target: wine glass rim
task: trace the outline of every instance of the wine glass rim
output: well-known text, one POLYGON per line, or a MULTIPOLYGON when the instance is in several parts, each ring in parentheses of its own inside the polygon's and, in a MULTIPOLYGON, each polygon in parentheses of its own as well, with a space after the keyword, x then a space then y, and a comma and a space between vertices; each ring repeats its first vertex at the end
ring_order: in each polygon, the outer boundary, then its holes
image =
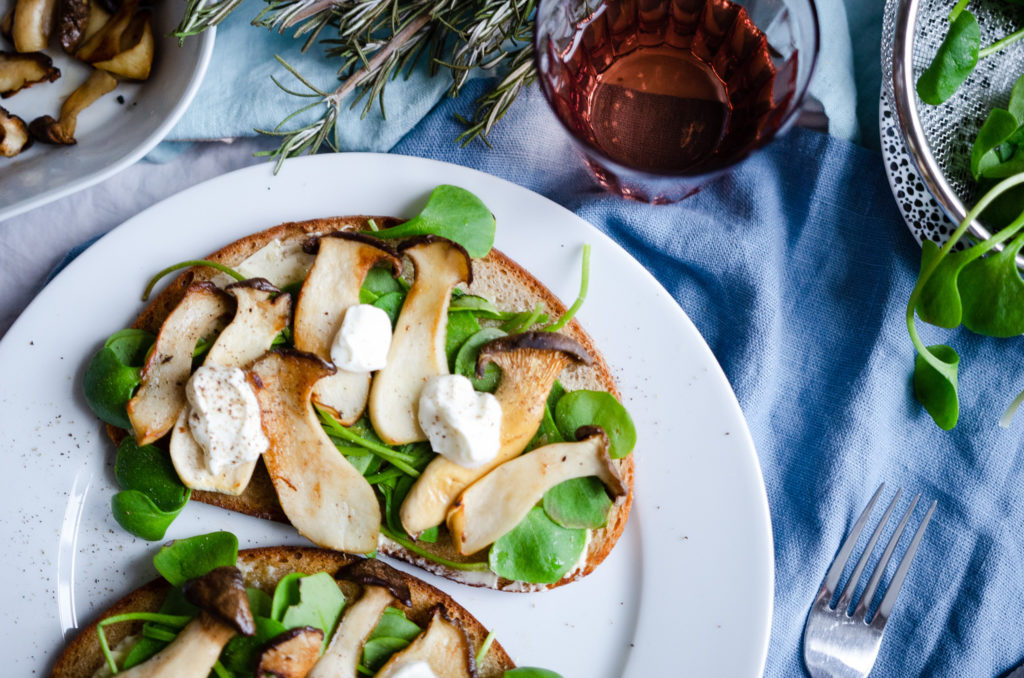
MULTIPOLYGON (((795 119, 808 90, 816 68, 820 49, 820 22, 815 0, 798 0, 806 3, 810 16, 812 34, 811 57, 806 79, 797 90, 788 105, 788 109, 781 118, 778 127, 760 144, 724 167, 717 167, 705 173, 679 172, 653 173, 649 171, 624 164, 611 158, 600 148, 588 140, 578 135, 555 110, 555 103, 541 75, 540 61, 542 54, 541 33, 536 24, 533 37, 534 65, 540 80, 540 89, 555 117, 573 141, 598 157, 606 166, 653 178, 688 177, 697 179, 701 177, 711 177, 722 173, 745 159, 752 152, 758 150, 772 141, 779 132, 785 131, 795 119)), ((560 0, 539 0, 534 20, 542 15, 543 5, 560 0)))

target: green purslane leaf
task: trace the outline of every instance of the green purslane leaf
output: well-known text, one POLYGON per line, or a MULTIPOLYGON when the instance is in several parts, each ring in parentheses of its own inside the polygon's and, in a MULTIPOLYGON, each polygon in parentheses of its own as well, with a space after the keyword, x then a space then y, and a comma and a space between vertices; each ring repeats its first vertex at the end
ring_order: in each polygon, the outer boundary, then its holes
POLYGON ((499 367, 493 363, 488 365, 482 378, 476 378, 476 368, 477 360, 481 347, 488 342, 506 335, 501 329, 491 327, 482 329, 465 341, 457 353, 455 363, 455 373, 468 377, 471 381, 475 390, 485 392, 494 392, 500 380, 501 371, 499 367))
POLYGON ((394 328, 406 296, 404 292, 389 292, 377 298, 372 305, 386 312, 391 322, 392 328, 394 328))
POLYGON ((1016 257, 1024 244, 1024 236, 1018 235, 1012 243, 999 252, 977 259, 964 268, 959 278, 959 289, 964 305, 963 324, 973 332, 991 337, 1011 337, 1024 333, 1024 284, 1017 267, 1016 257))
POLYGON ((120 526, 130 533, 148 541, 157 541, 163 538, 168 528, 181 510, 167 511, 160 509, 145 493, 135 490, 124 490, 113 495, 111 502, 111 508, 113 516, 120 526))
POLYGON ((304 576, 302 573, 294 572, 286 575, 279 581, 275 589, 272 599, 271 618, 278 621, 282 620, 286 610, 293 605, 297 605, 301 602, 301 598, 299 588, 299 580, 304 576))
POLYGON ((126 437, 118 447, 115 463, 115 475, 123 490, 112 497, 111 505, 114 518, 124 529, 141 538, 153 541, 162 539, 169 526, 185 506, 190 496, 190 490, 181 483, 167 454, 152 445, 138 447, 132 437, 126 437))
MULTIPOLYGON (((278 619, 288 629, 306 626, 322 629, 324 636, 324 648, 327 645, 345 605, 345 598, 334 578, 325 571, 315 574, 301 577, 294 583, 297 587, 298 601, 292 603, 284 609, 282 614, 274 614, 273 618, 278 619)), ((272 607, 272 611, 277 612, 281 611, 272 607)))
MULTIPOLYGON (((122 670, 130 668, 147 660, 167 645, 169 641, 156 639, 154 631, 169 633, 175 636, 180 627, 171 627, 147 620, 143 627, 143 637, 129 652, 126 656, 122 666, 122 670)), ((194 617, 198 613, 198 609, 186 600, 180 589, 172 588, 168 592, 158 611, 160 614, 176 616, 194 617)))
POLYGON ((141 330, 128 329, 117 332, 107 339, 103 346, 91 359, 83 376, 83 390, 87 403, 98 418, 107 423, 126 430, 131 430, 131 424, 125 409, 141 379, 141 367, 145 360, 146 353, 155 340, 155 335, 141 330))
POLYGON ((424 208, 419 214, 403 224, 371 233, 377 237, 388 239, 402 238, 419 235, 434 235, 446 238, 462 246, 472 258, 481 258, 487 255, 493 245, 496 227, 494 216, 478 197, 464 189, 449 185, 439 185, 432 191, 424 208))
POLYGON ((951 23, 949 30, 931 63, 918 79, 916 88, 919 96, 924 102, 934 105, 941 104, 954 94, 975 68, 979 57, 980 45, 980 28, 974 15, 968 11, 961 11, 951 23))
MULTIPOLYGON (((957 285, 959 275, 963 267, 970 261, 966 251, 950 253, 937 264, 921 291, 916 310, 920 318, 927 323, 944 328, 956 328, 962 321, 962 304, 957 285)), ((926 270, 939 255, 939 245, 927 239, 922 242, 922 257, 920 271, 926 270)))
POLYGON ((403 293, 404 289, 401 283, 393 276, 390 268, 374 267, 369 270, 360 289, 360 303, 372 304, 382 296, 392 293, 403 293))
POLYGON ((237 536, 229 532, 219 531, 173 541, 163 546, 153 558, 153 563, 159 573, 174 587, 179 587, 187 581, 202 576, 218 567, 233 566, 237 562, 238 544, 237 536))
POLYGON ((560 674, 546 669, 533 667, 518 667, 504 672, 503 678, 563 678, 560 674))
POLYGON ((376 673, 387 661, 393 654, 406 648, 411 642, 401 638, 387 637, 379 637, 367 641, 363 648, 363 666, 372 674, 376 673))
POLYGON ((471 313, 479 317, 495 319, 506 319, 515 314, 500 311, 493 303, 486 299, 476 295, 464 294, 450 300, 449 313, 471 313))
POLYGON ((369 637, 370 640, 382 637, 390 637, 399 638, 410 642, 422 632, 422 628, 414 622, 408 619, 402 610, 392 607, 387 607, 369 637))
POLYGON ((1003 162, 996 150, 1011 138, 1018 130, 1020 123, 1010 112, 996 107, 991 112, 979 131, 972 148, 970 160, 971 172, 976 182, 1003 162))
POLYGON ((567 480, 553 487, 545 493, 542 504, 545 512, 550 519, 562 527, 569 528, 596 529, 604 526, 607 522, 608 514, 612 504, 602 482, 593 476, 567 480))
POLYGON ((609 455, 614 459, 619 459, 628 455, 636 444, 636 431, 635 426, 628 412, 616 398, 609 393, 601 391, 578 390, 567 393, 559 399, 554 414, 556 423, 564 439, 575 440, 575 431, 582 426, 597 426, 603 429, 609 438, 609 455))
POLYGON ((919 353, 915 360, 914 383, 915 398, 923 405, 937 425, 944 430, 951 430, 957 423, 959 411, 957 388, 959 357, 955 350, 948 346, 939 344, 927 347, 928 353, 935 360, 929 360, 925 354, 919 353))
POLYGON ((448 314, 445 351, 448 358, 449 371, 454 373, 457 354, 462 345, 473 335, 482 329, 480 324, 475 315, 471 313, 456 312, 448 314))
POLYGON ((490 548, 489 557, 490 569, 500 576, 515 581, 549 584, 556 582, 577 563, 585 547, 586 530, 564 528, 552 521, 540 506, 535 506, 517 526, 497 540, 490 548))

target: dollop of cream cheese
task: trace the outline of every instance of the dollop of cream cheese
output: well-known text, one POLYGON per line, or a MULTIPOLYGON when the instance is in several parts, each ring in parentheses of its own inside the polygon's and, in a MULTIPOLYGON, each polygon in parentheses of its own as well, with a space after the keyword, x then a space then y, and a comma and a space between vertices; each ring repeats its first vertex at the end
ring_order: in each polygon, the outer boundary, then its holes
POLYGON ((269 442, 262 430, 258 402, 241 369, 216 365, 205 365, 197 369, 186 384, 186 396, 191 408, 188 420, 193 437, 206 453, 207 466, 212 473, 220 473, 231 466, 254 461, 269 448, 269 442))
POLYGON ((467 468, 477 468, 496 458, 500 443, 501 405, 492 394, 475 392, 470 380, 462 375, 441 375, 430 378, 423 387, 419 400, 418 422, 431 443, 432 449, 454 463, 467 468))
POLYGON ((394 678, 438 678, 427 662, 422 660, 410 663, 400 667, 392 674, 394 678))
POLYGON ((340 327, 333 340, 330 353, 332 362, 340 369, 351 372, 371 372, 385 367, 392 337, 392 326, 389 316, 384 310, 368 304, 358 304, 347 309, 340 327))

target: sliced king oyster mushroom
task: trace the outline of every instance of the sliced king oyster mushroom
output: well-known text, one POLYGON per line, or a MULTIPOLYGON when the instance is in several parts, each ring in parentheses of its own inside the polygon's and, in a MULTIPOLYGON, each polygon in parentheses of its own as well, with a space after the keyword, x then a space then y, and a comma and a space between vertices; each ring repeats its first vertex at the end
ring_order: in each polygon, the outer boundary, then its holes
POLYGON ((325 633, 321 629, 308 626, 290 629, 271 639, 264 647, 258 658, 255 674, 256 678, 305 678, 318 660, 325 633))
POLYGON ((546 492, 559 483, 578 477, 597 476, 616 500, 626 496, 628 491, 608 453, 608 437, 601 428, 587 426, 577 430, 578 442, 556 443, 535 449, 501 465, 471 485, 459 498, 447 516, 447 523, 455 546, 462 555, 471 555, 486 547, 514 528, 543 497, 546 492))
MULTIPOLYGON (((237 309, 231 321, 218 337, 206 356, 203 364, 246 369, 270 348, 274 339, 288 323, 291 311, 291 298, 263 279, 253 279, 228 286, 225 290, 237 299, 237 309)), ((188 422, 190 407, 184 406, 172 431, 169 449, 172 462, 183 483, 191 489, 218 492, 231 495, 241 494, 249 482, 257 461, 239 463, 216 473, 210 471, 206 453, 193 436, 188 422)))
POLYGON ((369 553, 377 547, 381 517, 376 495, 367 481, 336 448, 320 425, 311 402, 312 389, 320 378, 334 373, 334 367, 311 354, 295 351, 270 352, 254 364, 248 375, 260 405, 263 429, 271 444, 263 457, 285 515, 301 534, 320 546, 350 553, 369 553))
MULTIPOLYGON (((332 343, 349 308, 359 304, 360 289, 370 269, 379 262, 390 263, 396 275, 401 272, 401 261, 394 251, 369 236, 356 233, 339 232, 318 238, 316 242, 318 249, 315 261, 302 286, 296 308, 294 327, 294 345, 298 350, 310 352, 329 363, 332 343)), ((319 405, 329 410, 344 425, 350 425, 360 418, 365 408, 370 388, 370 373, 339 371, 326 377, 315 386, 313 398, 319 405)))
POLYGON ((185 584, 186 599, 201 608, 200 614, 189 622, 170 644, 146 661, 118 674, 125 678, 207 678, 228 640, 240 633, 249 637, 255 633, 255 626, 240 573, 235 567, 220 567, 196 580, 191 580, 185 584))
POLYGON ((210 282, 201 282, 190 285, 182 299, 166 318, 159 331, 154 345, 142 370, 141 384, 135 395, 127 404, 127 410, 138 444, 145 445, 156 441, 171 429, 186 404, 185 385, 190 376, 194 349, 199 339, 210 336, 223 327, 232 310, 230 297, 210 282))
POLYGON ((445 345, 448 309, 452 290, 459 282, 470 283, 472 279, 472 262, 465 250, 455 243, 435 236, 425 236, 407 240, 400 249, 414 262, 415 279, 399 314, 385 368, 376 373, 371 388, 369 405, 370 419, 376 432, 382 440, 391 445, 410 443, 427 439, 417 420, 418 398, 425 382, 432 376, 449 374, 445 345))
POLYGON ((438 605, 433 610, 431 620, 426 630, 414 639, 409 646, 393 655, 375 675, 375 678, 392 678, 404 667, 417 662, 426 662, 434 673, 441 678, 478 678, 474 657, 468 638, 462 628, 447 619, 442 606, 438 605))
POLYGON ((440 456, 431 461, 411 488, 400 509, 400 519, 405 531, 414 536, 445 521, 448 510, 462 492, 478 479, 503 463, 520 455, 536 433, 543 417, 547 398, 553 384, 565 367, 574 362, 590 364, 593 358, 578 342, 564 335, 551 332, 535 331, 501 337, 482 346, 477 360, 477 373, 481 375, 488 364, 493 362, 502 369, 498 387, 494 394, 502 408, 501 441, 498 453, 492 461, 478 468, 468 469, 440 456))
POLYGON ((315 665, 307 678, 336 678, 340 676, 357 676, 357 667, 360 661, 362 649, 367 639, 378 623, 386 608, 397 601, 387 589, 379 586, 364 586, 362 596, 346 610, 336 631, 323 655, 315 665))

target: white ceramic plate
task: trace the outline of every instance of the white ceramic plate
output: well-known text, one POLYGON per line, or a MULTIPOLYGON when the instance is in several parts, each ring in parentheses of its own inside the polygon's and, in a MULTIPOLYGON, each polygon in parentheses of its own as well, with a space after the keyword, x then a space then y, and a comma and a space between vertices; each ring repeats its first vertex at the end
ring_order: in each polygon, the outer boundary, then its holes
MULTIPOLYGON (((153 25, 156 48, 150 79, 140 83, 124 82, 80 114, 75 135, 78 144, 66 147, 36 143, 28 150, 11 159, 0 157, 0 221, 97 183, 136 162, 164 138, 185 111, 199 87, 213 50, 214 30, 189 38, 180 49, 176 38, 167 37, 180 21, 184 2, 160 2, 154 8, 153 25)), ((27 122, 46 114, 56 117, 65 98, 87 78, 91 68, 65 54, 54 36, 47 52, 62 73, 56 82, 37 84, 1 101, 0 105, 27 122)), ((1 17, 16 0, 0 0, 1 17)), ((0 49, 14 49, 0 38, 0 49)))
MULTIPOLYGON (((518 664, 547 666, 569 678, 681 675, 760 676, 763 670, 772 612, 773 548, 766 496, 755 451, 738 404, 713 355, 687 317, 653 277, 606 236, 553 202, 518 186, 473 170, 419 158, 369 154, 337 154, 290 160, 277 178, 265 164, 219 177, 174 196, 138 215, 94 244, 41 292, 0 343, 0 450, 5 451, 1 581, 6 582, 4 608, 11 625, 0 641, 12 676, 47 672, 65 636, 131 589, 156 575, 150 561, 156 545, 132 538, 114 523, 108 506, 115 489, 111 445, 84 402, 78 385, 85 362, 110 332, 127 325, 140 310, 139 292, 152 273, 170 263, 203 255, 239 237, 284 221, 345 214, 413 215, 437 183, 453 183, 475 192, 493 210, 499 224, 496 244, 566 300, 577 294, 581 244, 593 243, 591 293, 578 316, 610 363, 639 433, 635 503, 626 532, 607 560, 587 579, 546 593, 512 594, 470 588, 421 573, 424 578, 451 593, 493 630, 518 664)), ((193 502, 172 526, 168 539, 226 528, 239 535, 242 547, 304 542, 289 528, 193 502)))

